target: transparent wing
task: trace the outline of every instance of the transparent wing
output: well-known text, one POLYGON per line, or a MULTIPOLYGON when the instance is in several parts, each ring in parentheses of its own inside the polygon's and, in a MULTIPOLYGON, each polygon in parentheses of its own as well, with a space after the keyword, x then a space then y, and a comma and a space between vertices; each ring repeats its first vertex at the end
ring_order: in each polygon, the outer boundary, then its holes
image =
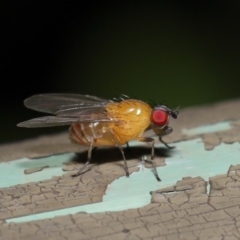
POLYGON ((22 122, 16 125, 19 127, 33 128, 44 127, 49 127, 58 126, 69 125, 77 121, 77 119, 72 118, 68 118, 53 116, 46 116, 42 117, 36 118, 26 121, 22 122))
POLYGON ((35 110, 42 112, 49 113, 61 116, 77 116, 79 115, 87 110, 92 110, 91 112, 105 112, 105 106, 111 101, 94 96, 75 94, 38 94, 40 95, 35 95, 25 100, 24 103, 26 107, 35 110))
POLYGON ((49 127, 56 126, 69 125, 76 122, 80 123, 103 122, 117 122, 119 119, 113 119, 108 116, 105 108, 107 104, 111 102, 111 101, 100 98, 93 96, 88 95, 68 94, 42 94, 38 95, 35 95, 25 100, 24 103, 26 107, 39 111, 54 114, 57 116, 48 116, 32 119, 18 124, 17 126, 22 127, 32 128, 43 127, 49 127))
POLYGON ((21 127, 31 128, 46 127, 61 126, 66 125, 70 125, 73 123, 82 123, 101 122, 116 122, 119 120, 110 118, 104 113, 105 114, 95 113, 91 113, 87 110, 84 114, 80 115, 77 117, 72 117, 52 116, 47 116, 36 118, 23 122, 20 123, 16 126, 21 127))

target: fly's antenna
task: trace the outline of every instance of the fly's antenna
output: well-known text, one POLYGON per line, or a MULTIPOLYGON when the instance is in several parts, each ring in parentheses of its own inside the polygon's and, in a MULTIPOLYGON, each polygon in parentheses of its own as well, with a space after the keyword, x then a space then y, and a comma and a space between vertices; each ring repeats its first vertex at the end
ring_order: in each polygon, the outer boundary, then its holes
POLYGON ((170 114, 174 119, 177 119, 178 114, 179 116, 179 112, 180 104, 176 109, 171 111, 170 114))
POLYGON ((176 119, 179 114, 179 110, 182 105, 186 105, 187 101, 185 101, 184 104, 180 105, 174 110, 170 112, 171 116, 176 119))
POLYGON ((173 111, 178 111, 180 108, 180 104, 179 106, 173 111))
POLYGON ((179 111, 174 111, 176 110, 172 111, 171 110, 170 115, 175 119, 177 119, 177 117, 179 113, 179 111))
POLYGON ((177 111, 180 107, 185 106, 186 106, 186 104, 190 101, 185 101, 185 102, 178 106, 176 109, 177 111))

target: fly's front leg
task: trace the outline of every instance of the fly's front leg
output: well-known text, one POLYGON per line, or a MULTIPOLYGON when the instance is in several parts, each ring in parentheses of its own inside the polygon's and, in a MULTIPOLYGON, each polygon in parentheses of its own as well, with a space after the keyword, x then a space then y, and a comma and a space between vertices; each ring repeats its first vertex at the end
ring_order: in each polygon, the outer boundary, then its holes
POLYGON ((162 140, 162 137, 171 133, 173 130, 171 127, 167 126, 166 125, 163 129, 163 131, 161 135, 157 135, 159 136, 159 141, 163 143, 167 148, 171 149, 176 148, 174 146, 170 146, 165 142, 162 140))
POLYGON ((163 141, 162 137, 167 135, 171 133, 174 130, 171 127, 167 126, 166 126, 163 128, 158 128, 157 126, 153 126, 152 128, 154 132, 158 135, 159 139, 159 141, 163 143, 167 148, 172 149, 176 147, 172 146, 172 147, 168 145, 165 141, 163 141))
POLYGON ((152 144, 151 153, 151 161, 153 165, 154 170, 154 174, 155 174, 157 180, 160 181, 161 181, 157 172, 156 165, 154 159, 155 155, 154 154, 154 148, 155 140, 152 138, 144 137, 140 137, 135 140, 137 140, 143 142, 151 143, 152 144))
POLYGON ((80 170, 75 174, 71 176, 74 177, 75 177, 80 175, 87 167, 90 163, 91 161, 91 156, 93 148, 93 144, 94 140, 93 140, 90 145, 88 150, 88 154, 87 161, 81 169, 80 167, 80 170))

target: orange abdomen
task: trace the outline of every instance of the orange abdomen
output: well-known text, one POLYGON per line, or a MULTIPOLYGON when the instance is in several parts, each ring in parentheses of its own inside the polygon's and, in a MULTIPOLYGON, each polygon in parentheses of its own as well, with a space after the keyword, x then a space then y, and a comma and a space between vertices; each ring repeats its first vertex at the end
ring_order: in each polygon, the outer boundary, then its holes
POLYGON ((107 115, 111 118, 119 120, 115 122, 105 123, 101 122, 91 123, 74 123, 70 128, 70 138, 72 141, 81 145, 90 145, 92 141, 94 146, 113 146, 116 144, 116 140, 122 145, 132 140, 142 136, 143 133, 150 123, 151 110, 152 110, 150 106, 142 101, 129 99, 130 100, 124 100, 118 103, 109 103, 106 108, 107 115))

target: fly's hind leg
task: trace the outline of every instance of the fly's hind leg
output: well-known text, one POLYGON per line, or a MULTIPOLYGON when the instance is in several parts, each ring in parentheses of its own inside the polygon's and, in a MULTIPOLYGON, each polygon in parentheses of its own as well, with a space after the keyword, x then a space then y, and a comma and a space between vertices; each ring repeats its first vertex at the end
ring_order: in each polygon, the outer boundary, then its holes
POLYGON ((154 148, 155 140, 153 138, 145 137, 138 137, 136 140, 143 142, 152 143, 151 154, 151 161, 153 165, 154 171, 155 176, 158 181, 161 181, 157 172, 156 165, 154 159, 155 155, 154 154, 154 148))
POLYGON ((124 169, 126 173, 126 176, 129 177, 129 172, 127 163, 124 152, 123 147, 119 144, 117 142, 118 147, 121 152, 124 162, 124 169))
POLYGON ((91 161, 91 156, 93 148, 93 142, 95 141, 92 141, 90 145, 88 150, 88 154, 87 161, 81 169, 80 167, 80 170, 75 174, 71 176, 74 177, 75 177, 80 175, 87 167, 90 163, 91 161))
POLYGON ((116 144, 118 147, 122 155, 124 162, 124 169, 126 173, 126 176, 129 177, 129 172, 127 162, 125 156, 124 151, 122 146, 117 139, 112 131, 111 132, 116 144))

